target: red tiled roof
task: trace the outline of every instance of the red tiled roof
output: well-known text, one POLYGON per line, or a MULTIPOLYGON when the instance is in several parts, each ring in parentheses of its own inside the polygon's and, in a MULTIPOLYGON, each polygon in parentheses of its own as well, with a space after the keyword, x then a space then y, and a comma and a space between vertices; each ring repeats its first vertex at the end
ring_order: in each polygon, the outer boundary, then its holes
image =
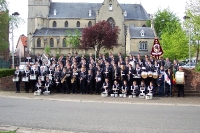
POLYGON ((20 38, 24 47, 25 45, 27 48, 27 37, 25 36, 20 36, 20 38))

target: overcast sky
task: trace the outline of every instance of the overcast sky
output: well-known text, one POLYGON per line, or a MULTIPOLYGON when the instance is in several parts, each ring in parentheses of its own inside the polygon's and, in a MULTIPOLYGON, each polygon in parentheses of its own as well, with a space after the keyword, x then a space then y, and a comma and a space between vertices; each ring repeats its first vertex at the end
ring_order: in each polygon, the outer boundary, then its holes
MULTIPOLYGON (((139 4, 141 3, 147 12, 147 13, 152 14, 156 13, 158 9, 164 9, 169 7, 172 12, 176 13, 181 20, 184 15, 186 3, 186 2, 190 0, 118 0, 119 3, 124 3, 139 4)), ((9 3, 10 14, 12 14, 14 12, 19 12, 21 18, 22 17, 25 21, 25 23, 19 27, 20 28, 14 30, 14 44, 16 45, 18 39, 20 35, 25 34, 23 35, 27 35, 27 26, 28 10, 28 0, 7 0, 9 3)), ((90 3, 93 2, 97 3, 101 3, 105 0, 53 0, 53 2, 86 2, 90 3)), ((11 36, 10 37, 11 39, 11 36)))

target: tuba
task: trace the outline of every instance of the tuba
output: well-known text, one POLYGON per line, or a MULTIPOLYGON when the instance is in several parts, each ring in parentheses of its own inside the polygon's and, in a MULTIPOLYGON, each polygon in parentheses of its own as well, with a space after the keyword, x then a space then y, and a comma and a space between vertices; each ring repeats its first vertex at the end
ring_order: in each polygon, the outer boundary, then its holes
POLYGON ((41 59, 44 65, 50 66, 49 65, 51 64, 49 60, 48 61, 48 57, 44 54, 46 53, 43 53, 41 59))

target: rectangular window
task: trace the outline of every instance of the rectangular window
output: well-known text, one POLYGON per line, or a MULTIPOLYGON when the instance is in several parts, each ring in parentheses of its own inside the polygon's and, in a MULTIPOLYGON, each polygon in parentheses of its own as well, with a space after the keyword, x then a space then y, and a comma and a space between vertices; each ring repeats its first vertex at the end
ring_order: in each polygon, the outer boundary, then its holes
POLYGON ((113 4, 109 4, 109 10, 112 11, 113 10, 112 5, 113 4))
POLYGON ((142 51, 147 51, 148 50, 147 47, 147 41, 140 41, 139 44, 139 50, 142 51))

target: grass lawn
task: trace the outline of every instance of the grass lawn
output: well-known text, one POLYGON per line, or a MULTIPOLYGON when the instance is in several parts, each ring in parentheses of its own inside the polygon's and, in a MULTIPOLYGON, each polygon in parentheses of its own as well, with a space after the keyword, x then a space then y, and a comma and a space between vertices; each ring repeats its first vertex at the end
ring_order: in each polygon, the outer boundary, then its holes
POLYGON ((16 133, 16 131, 0 131, 0 133, 16 133))

